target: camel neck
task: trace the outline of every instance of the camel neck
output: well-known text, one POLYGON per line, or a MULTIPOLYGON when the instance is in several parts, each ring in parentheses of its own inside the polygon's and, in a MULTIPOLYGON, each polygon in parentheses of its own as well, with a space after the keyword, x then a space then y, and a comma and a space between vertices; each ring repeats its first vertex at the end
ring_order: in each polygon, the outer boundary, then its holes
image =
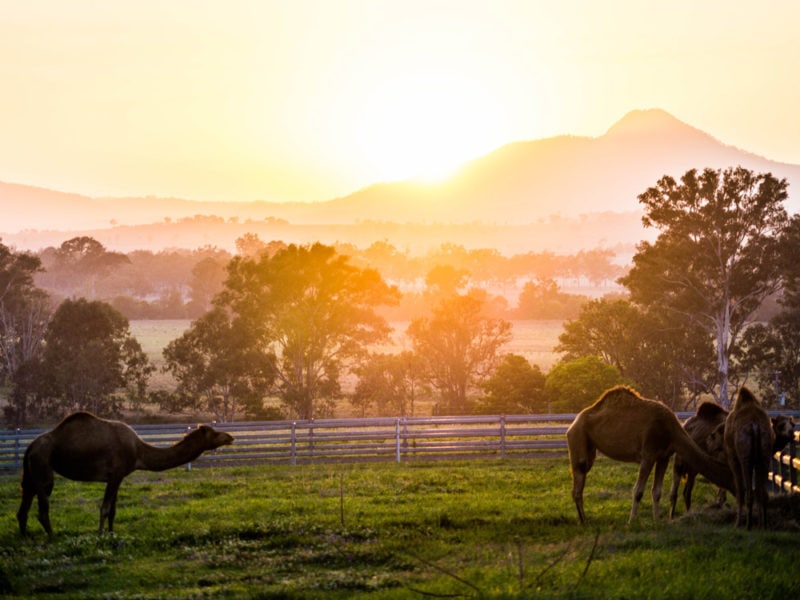
POLYGON ((138 454, 137 469, 156 471, 160 471, 170 469, 187 463, 198 457, 203 451, 193 447, 184 440, 172 446, 163 448, 153 446, 140 440, 140 448, 138 454))

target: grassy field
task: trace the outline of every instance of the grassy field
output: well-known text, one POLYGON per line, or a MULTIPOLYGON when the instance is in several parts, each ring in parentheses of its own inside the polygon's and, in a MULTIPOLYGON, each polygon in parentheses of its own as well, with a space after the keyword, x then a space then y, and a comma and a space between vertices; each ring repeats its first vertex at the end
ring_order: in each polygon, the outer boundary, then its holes
MULTIPOLYGON (((792 598, 800 588, 796 569, 797 531, 743 531, 730 525, 731 511, 703 512, 672 522, 653 522, 647 496, 638 523, 626 525, 636 467, 601 458, 590 474, 585 497, 589 525, 577 525, 566 458, 533 460, 283 467, 234 467, 133 473, 120 490, 115 536, 96 536, 102 485, 57 480, 50 510, 56 535, 49 541, 32 515, 32 538, 21 540, 17 534, 18 476, 0 476, 0 596, 48 598, 360 598, 380 599, 441 597, 484 598, 792 598)), ((697 507, 711 499, 715 491, 701 482, 695 490, 697 507)))

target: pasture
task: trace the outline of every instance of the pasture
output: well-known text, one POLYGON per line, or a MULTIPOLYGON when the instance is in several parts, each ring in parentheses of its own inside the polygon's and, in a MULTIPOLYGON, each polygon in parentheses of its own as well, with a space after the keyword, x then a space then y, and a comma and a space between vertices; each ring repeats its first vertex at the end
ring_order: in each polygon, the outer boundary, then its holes
MULTIPOLYGON (((17 475, 0 476, 0 596, 17 598, 363 598, 378 599, 442 597, 481 598, 683 598, 794 597, 799 587, 796 570, 797 531, 745 531, 731 526, 732 510, 699 512, 673 522, 653 522, 647 494, 637 523, 626 525, 637 467, 600 458, 589 476, 585 496, 588 525, 577 525, 566 458, 394 464, 216 467, 133 473, 120 488, 115 536, 97 537, 96 529, 103 486, 57 479, 50 509, 56 536, 49 541, 32 515, 31 538, 20 540, 15 517, 19 499, 17 475)), ((716 493, 708 484, 699 483, 695 492, 695 505, 702 508, 716 493)))
MULTIPOLYGON (((563 329, 563 322, 559 320, 517 320, 512 322, 513 339, 503 348, 503 351, 522 355, 533 364, 537 364, 545 373, 558 361, 558 355, 552 351, 563 329)), ((131 333, 139 342, 150 360, 159 370, 151 376, 150 385, 151 389, 173 389, 175 384, 171 375, 162 373, 160 369, 164 363, 162 351, 169 342, 181 336, 191 325, 190 320, 132 320, 130 324, 131 333)), ((409 324, 406 320, 389 323, 394 330, 388 343, 375 348, 375 351, 388 352, 397 352, 411 348, 404 333, 409 324)))

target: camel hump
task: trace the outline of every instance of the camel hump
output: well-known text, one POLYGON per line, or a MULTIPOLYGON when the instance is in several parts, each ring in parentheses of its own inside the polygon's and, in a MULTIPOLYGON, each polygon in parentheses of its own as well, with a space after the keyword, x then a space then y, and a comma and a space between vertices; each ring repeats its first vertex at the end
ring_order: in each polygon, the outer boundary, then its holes
POLYGON ((736 406, 743 406, 751 404, 760 405, 754 394, 747 388, 744 386, 740 388, 736 402, 736 406))
POLYGON ((727 415, 727 411, 721 406, 714 402, 708 401, 703 401, 696 410, 696 416, 701 419, 709 421, 715 421, 722 415, 727 415))
POLYGON ((595 407, 610 402, 638 402, 644 399, 630 386, 618 385, 606 390, 595 403, 595 407))
POLYGON ((63 419, 58 425, 64 425, 76 422, 89 421, 96 420, 99 418, 91 413, 84 411, 79 411, 70 414, 63 419))

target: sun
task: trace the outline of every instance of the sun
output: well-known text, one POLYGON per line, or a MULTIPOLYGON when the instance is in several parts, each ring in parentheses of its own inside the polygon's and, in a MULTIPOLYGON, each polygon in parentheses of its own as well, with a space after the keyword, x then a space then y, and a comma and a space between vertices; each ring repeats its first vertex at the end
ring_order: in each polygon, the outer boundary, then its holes
POLYGON ((420 71, 386 78, 374 84, 370 89, 357 117, 356 140, 360 147, 360 153, 369 164, 370 169, 382 180, 419 179, 427 181, 438 181, 447 177, 463 163, 498 146, 503 140, 502 112, 490 91, 482 87, 479 81, 449 73, 420 71))

